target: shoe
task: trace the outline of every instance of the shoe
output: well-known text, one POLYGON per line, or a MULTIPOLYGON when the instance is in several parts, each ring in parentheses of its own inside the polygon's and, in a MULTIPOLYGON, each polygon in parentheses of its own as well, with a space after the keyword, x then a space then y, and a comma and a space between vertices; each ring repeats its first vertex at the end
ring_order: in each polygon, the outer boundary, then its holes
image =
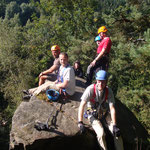
POLYGON ((27 95, 31 95, 30 94, 28 90, 23 90, 22 92, 27 95))
POLYGON ((29 100, 31 97, 31 95, 25 95, 24 97, 23 95, 23 100, 29 100))

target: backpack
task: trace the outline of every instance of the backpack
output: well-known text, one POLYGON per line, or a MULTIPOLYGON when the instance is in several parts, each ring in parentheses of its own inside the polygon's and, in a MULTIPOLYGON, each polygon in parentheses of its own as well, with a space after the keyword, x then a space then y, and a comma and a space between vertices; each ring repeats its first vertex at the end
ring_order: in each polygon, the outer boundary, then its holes
MULTIPOLYGON (((92 103, 93 103, 94 107, 93 107, 91 112, 91 109, 87 109, 84 113, 84 117, 87 118, 88 118, 89 113, 91 116, 91 114, 96 118, 100 117, 99 116, 98 112, 100 111, 96 111, 101 107, 99 107, 99 103, 95 101, 96 93, 96 84, 94 84, 93 93, 92 99, 88 100, 92 103)), ((105 90, 106 94, 105 92, 105 98, 103 102, 102 101, 101 105, 105 103, 108 98, 108 87, 106 87, 105 90)), ((107 114, 106 112, 104 116, 103 113, 101 118, 105 116, 107 114)))

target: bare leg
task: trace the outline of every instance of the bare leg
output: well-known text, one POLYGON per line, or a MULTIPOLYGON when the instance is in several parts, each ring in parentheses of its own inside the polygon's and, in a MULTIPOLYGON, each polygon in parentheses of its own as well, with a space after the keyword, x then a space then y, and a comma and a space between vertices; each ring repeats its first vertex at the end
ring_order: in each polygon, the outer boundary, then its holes
POLYGON ((54 82, 50 81, 48 81, 46 82, 38 87, 37 86, 36 90, 33 91, 31 88, 29 91, 31 91, 32 90, 33 94, 32 92, 33 96, 35 95, 38 95, 39 93, 44 92, 48 89, 54 89, 58 91, 59 91, 59 90, 54 82))
POLYGON ((46 77, 48 76, 44 75, 40 77, 39 80, 39 86, 43 84, 44 82, 45 84, 45 80, 48 78, 46 77))

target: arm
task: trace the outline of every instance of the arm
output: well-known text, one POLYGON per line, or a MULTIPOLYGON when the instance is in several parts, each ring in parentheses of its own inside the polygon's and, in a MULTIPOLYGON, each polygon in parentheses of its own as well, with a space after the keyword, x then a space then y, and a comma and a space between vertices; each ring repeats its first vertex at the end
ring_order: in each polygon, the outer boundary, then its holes
POLYGON ((69 82, 68 80, 64 80, 64 82, 62 83, 59 82, 59 83, 55 85, 60 89, 61 88, 66 88, 69 82))
POLYGON ((86 104, 86 101, 81 100, 81 101, 78 112, 78 122, 83 121, 83 116, 84 108, 86 104))
POLYGON ((103 56, 106 50, 106 48, 103 48, 102 50, 94 60, 97 61, 103 56))
POLYGON ((103 48, 102 50, 98 55, 92 62, 92 63, 90 64, 94 66, 96 62, 97 61, 104 55, 106 48, 103 48))
POLYGON ((113 131, 112 129, 113 137, 114 135, 117 139, 121 134, 120 130, 116 124, 116 112, 114 106, 112 106, 114 105, 110 106, 110 111, 113 124, 113 131))
POLYGON ((111 120, 112 118, 113 125, 116 125, 116 113, 114 105, 111 105, 110 108, 111 120))
POLYGON ((43 75, 45 75, 49 73, 51 73, 59 68, 59 66, 55 65, 52 66, 47 70, 40 73, 39 77, 43 75))

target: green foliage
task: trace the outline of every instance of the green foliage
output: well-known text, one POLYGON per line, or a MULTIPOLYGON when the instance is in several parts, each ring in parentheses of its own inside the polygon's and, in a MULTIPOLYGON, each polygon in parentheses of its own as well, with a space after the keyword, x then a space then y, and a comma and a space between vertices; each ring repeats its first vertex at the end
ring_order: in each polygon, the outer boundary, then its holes
POLYGON ((5 18, 8 19, 13 18, 15 14, 20 13, 21 10, 20 9, 19 5, 15 2, 11 2, 11 3, 7 5, 5 14, 5 18))
POLYGON ((28 20, 32 20, 31 15, 32 17, 32 15, 34 12, 37 16, 38 14, 38 13, 35 9, 31 3, 26 3, 22 1, 20 4, 18 1, 18 3, 15 1, 10 2, 9 4, 7 4, 5 12, 5 17, 4 17, 6 21, 10 20, 8 21, 14 20, 16 16, 18 17, 18 21, 19 25, 23 25, 22 26, 26 25, 26 24, 28 20))
POLYGON ((12 97, 14 99, 12 100, 16 103, 18 102, 20 95, 20 89, 21 89, 26 86, 25 82, 28 82, 30 78, 31 80, 30 74, 31 76, 31 70, 30 70, 25 67, 30 67, 30 65, 33 65, 33 62, 32 62, 28 59, 25 60, 21 59, 22 53, 22 42, 21 40, 22 34, 19 27, 17 29, 17 27, 13 29, 9 27, 4 23, 4 25, 1 21, 0 28, 1 37, 0 40, 0 61, 1 75, 2 73, 1 80, 2 80, 1 84, 1 88, 0 90, 5 93, 4 96, 7 99, 11 100, 12 97), (22 77, 26 75, 26 79, 22 77))
POLYGON ((149 93, 150 87, 149 88, 150 82, 150 67, 149 69, 150 63, 150 39, 150 33, 148 28, 147 32, 144 33, 144 37, 143 38, 145 39, 144 43, 139 46, 136 45, 132 43, 128 43, 124 44, 124 46, 119 44, 115 52, 114 53, 111 63, 110 72, 113 74, 112 81, 111 81, 113 85, 111 86, 115 89, 116 93, 116 97, 119 99, 135 114, 139 121, 143 123, 143 124, 148 130, 150 133, 150 129, 149 124, 150 124, 149 119, 150 115, 149 112, 150 100, 149 102, 150 96, 150 91, 149 93))

